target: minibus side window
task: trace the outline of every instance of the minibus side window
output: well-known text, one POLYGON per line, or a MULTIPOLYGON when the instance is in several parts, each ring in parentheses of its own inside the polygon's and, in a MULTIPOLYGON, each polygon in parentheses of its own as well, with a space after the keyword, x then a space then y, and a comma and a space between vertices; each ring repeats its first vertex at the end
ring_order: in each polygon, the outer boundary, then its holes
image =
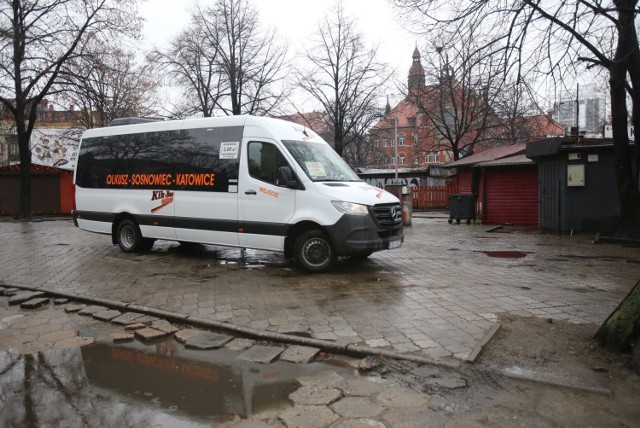
POLYGON ((250 142, 248 145, 248 161, 249 175, 254 178, 277 186, 278 168, 284 166, 290 166, 278 148, 274 144, 261 142, 250 142))

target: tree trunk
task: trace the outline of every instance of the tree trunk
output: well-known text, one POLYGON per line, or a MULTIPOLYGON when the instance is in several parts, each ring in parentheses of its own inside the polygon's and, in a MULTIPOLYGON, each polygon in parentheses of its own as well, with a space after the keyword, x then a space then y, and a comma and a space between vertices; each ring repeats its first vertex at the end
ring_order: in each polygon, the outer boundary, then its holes
POLYGON ((640 280, 634 287, 625 298, 601 326, 595 336, 600 345, 612 350, 624 352, 631 352, 634 343, 640 335, 640 280))
MULTIPOLYGON (((638 40, 634 22, 635 16, 634 7, 637 0, 616 2, 619 14, 618 38, 615 55, 610 68, 611 106, 612 125, 616 176, 620 206, 620 223, 616 236, 625 238, 640 239, 640 194, 638 190, 638 181, 633 169, 639 166, 632 164, 638 154, 634 144, 633 151, 630 145, 627 133, 628 110, 626 106, 626 78, 628 72, 634 92, 640 90, 640 70, 636 69, 633 65, 638 63, 638 40)), ((637 116, 639 99, 635 94, 632 98, 632 110, 634 114, 634 124, 640 120, 637 116)))

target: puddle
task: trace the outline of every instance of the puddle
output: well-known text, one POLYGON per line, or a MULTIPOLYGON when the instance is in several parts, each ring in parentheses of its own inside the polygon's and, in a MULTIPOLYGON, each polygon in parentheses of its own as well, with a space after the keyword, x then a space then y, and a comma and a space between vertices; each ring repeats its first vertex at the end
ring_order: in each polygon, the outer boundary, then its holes
POLYGON ((352 370, 324 362, 297 364, 279 361, 266 365, 235 359, 240 353, 228 350, 202 351, 186 349, 174 339, 153 345, 134 342, 117 345, 100 343, 72 349, 57 349, 24 356, 9 350, 0 351, 0 390, 7 392, 3 397, 3 410, 0 416, 0 426, 57 426, 61 420, 75 421, 83 426, 163 426, 190 427, 211 426, 233 420, 237 415, 243 418, 265 411, 289 408, 288 395, 299 388, 298 378, 332 370, 347 378, 351 376, 352 370))
POLYGON ((485 254, 490 257, 497 258, 522 258, 526 257, 529 253, 520 251, 481 251, 485 254))

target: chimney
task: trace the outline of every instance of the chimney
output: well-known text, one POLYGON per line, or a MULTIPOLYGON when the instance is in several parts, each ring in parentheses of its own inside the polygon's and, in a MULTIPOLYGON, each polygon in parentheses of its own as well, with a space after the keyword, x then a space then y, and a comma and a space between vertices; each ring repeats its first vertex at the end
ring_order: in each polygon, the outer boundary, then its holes
POLYGON ((71 112, 75 111, 75 107, 74 104, 70 104, 69 109, 71 112))

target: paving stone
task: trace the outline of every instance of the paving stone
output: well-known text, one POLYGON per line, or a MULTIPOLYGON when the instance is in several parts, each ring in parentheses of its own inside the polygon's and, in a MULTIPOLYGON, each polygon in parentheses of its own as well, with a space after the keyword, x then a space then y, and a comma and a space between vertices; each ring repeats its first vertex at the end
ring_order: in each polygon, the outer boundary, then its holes
POLYGON ((324 406, 295 406, 280 414, 280 419, 289 427, 322 428, 328 427, 331 424, 339 419, 339 416, 335 414, 332 410, 324 406))
POLYGON ((55 343, 54 348, 58 349, 67 348, 76 348, 94 343, 95 339, 91 337, 76 337, 64 340, 55 343))
POLYGON ((97 313, 100 312, 106 311, 107 309, 106 307, 97 305, 91 305, 86 307, 78 312, 80 315, 87 316, 92 316, 97 313))
POLYGON ((126 312, 111 320, 112 323, 119 325, 123 325, 132 324, 136 322, 146 315, 140 313, 134 312, 126 312))
POLYGON ((424 386, 430 386, 429 390, 455 389, 467 387, 467 383, 464 379, 455 377, 431 377, 424 380, 424 386))
POLYGON ((38 308, 45 305, 49 303, 50 299, 45 297, 40 297, 42 298, 37 298, 29 300, 20 304, 21 309, 22 308, 29 309, 33 309, 38 308))
POLYGON ((255 344, 255 341, 249 339, 241 338, 236 338, 231 341, 225 345, 225 348, 232 351, 242 351, 251 347, 255 344))
POLYGON ((42 335, 38 339, 39 341, 52 342, 56 342, 77 337, 78 333, 76 331, 61 330, 55 331, 42 335))
POLYGON ((68 298, 57 298, 53 300, 53 302, 55 305, 59 305, 66 304, 70 301, 69 300, 68 298))
POLYGON ((233 339, 233 337, 227 335, 211 332, 201 332, 201 333, 190 338, 184 343, 187 348, 202 349, 200 350, 215 349, 220 348, 233 339))
POLYGON ((344 378, 339 375, 334 371, 330 370, 325 371, 308 376, 304 376, 297 378, 298 382, 303 385, 323 385, 329 387, 333 387, 343 382, 344 378))
POLYGON ((300 388, 289 395, 289 399, 296 405, 329 405, 342 397, 342 394, 340 390, 320 385, 307 385, 300 388))
POLYGON ((125 342, 134 340, 135 335, 134 334, 134 333, 118 332, 120 333, 114 333, 110 335, 110 337, 113 341, 115 343, 125 342))
POLYGON ((331 427, 334 428, 386 428, 386 425, 381 422, 372 419, 364 418, 355 418, 353 419, 343 419, 331 427))
POLYGON ((132 324, 129 324, 125 326, 125 330, 129 331, 133 331, 143 329, 147 327, 147 325, 142 323, 136 323, 132 324))
POLYGON ((367 397, 345 397, 331 405, 334 412, 344 417, 353 418, 370 418, 378 416, 385 410, 384 407, 367 397))
POLYGON ((73 313, 78 312, 86 308, 88 306, 84 304, 73 304, 71 305, 67 305, 64 309, 66 313, 73 313))
POLYGON ((144 340, 151 340, 167 336, 170 334, 165 332, 164 332, 147 327, 141 329, 135 330, 135 335, 140 338, 144 340))
POLYGON ((20 304, 32 299, 43 297, 46 295, 42 292, 22 291, 10 296, 9 301, 9 305, 13 305, 20 304))
POLYGON ((237 359, 259 363, 263 363, 268 364, 274 360, 283 352, 284 348, 277 346, 254 345, 250 348, 246 350, 241 354, 237 358, 237 359))
POLYGON ((381 418, 389 426, 395 427, 412 428, 439 427, 444 426, 447 421, 447 417, 442 414, 426 408, 394 408, 388 410, 382 414, 381 418))
POLYGON ((376 382, 369 381, 361 379, 350 379, 352 380, 347 380, 343 383, 336 386, 341 389, 346 396, 373 396, 383 391, 388 388, 388 385, 376 382))
POLYGON ((138 323, 149 324, 155 321, 161 320, 160 319, 160 318, 148 315, 144 315, 140 318, 136 319, 137 324, 138 323))
POLYGON ((151 322, 150 327, 161 331, 169 334, 173 334, 180 330, 169 322, 163 319, 159 319, 151 322))
POLYGON ((378 395, 378 401, 385 406, 390 408, 395 407, 399 408, 426 407, 430 399, 430 396, 426 394, 422 394, 405 388, 397 387, 391 387, 378 395))
POLYGON ((116 310, 108 310, 104 311, 98 312, 92 315, 94 319, 107 322, 121 315, 121 312, 116 310))
POLYGON ((186 328, 180 330, 174 334, 174 336, 178 342, 183 343, 184 343, 189 339, 195 336, 204 332, 205 331, 198 329, 186 328))
POLYGON ((305 364, 310 362, 320 351, 320 349, 312 347, 293 345, 295 346, 290 346, 281 354, 279 358, 280 360, 292 362, 298 364, 305 364))

